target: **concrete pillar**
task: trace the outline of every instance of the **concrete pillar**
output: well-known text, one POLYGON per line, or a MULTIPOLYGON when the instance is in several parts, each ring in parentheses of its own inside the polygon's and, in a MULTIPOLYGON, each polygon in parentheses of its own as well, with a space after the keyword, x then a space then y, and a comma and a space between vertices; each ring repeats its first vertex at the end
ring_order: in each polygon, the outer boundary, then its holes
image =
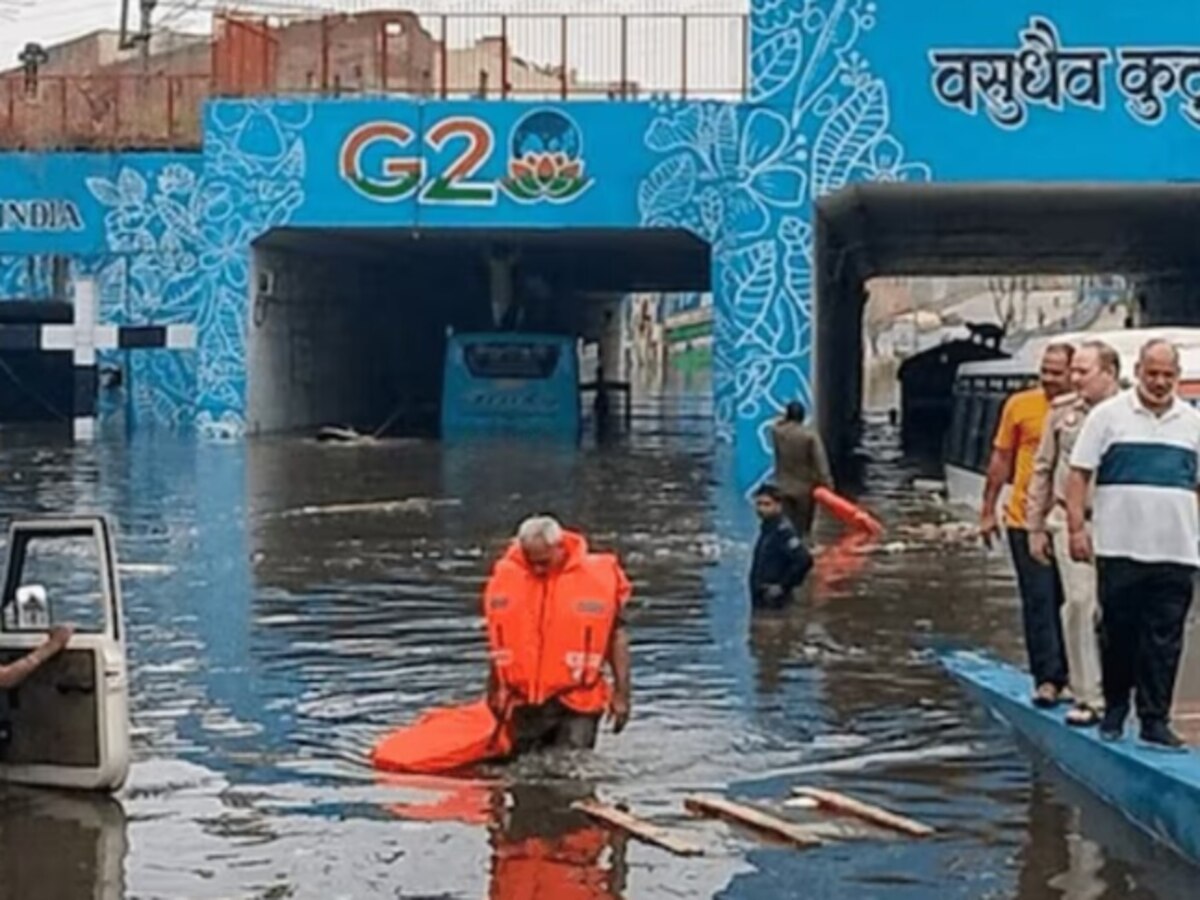
POLYGON ((514 290, 514 270, 517 256, 516 252, 500 247, 489 247, 486 252, 486 260, 488 272, 489 300, 492 312, 493 326, 499 328, 513 304, 514 290))
POLYGON ((1135 296, 1137 300, 1137 325, 1141 327, 1151 327, 1167 325, 1200 325, 1200 271, 1190 272, 1164 273, 1138 277, 1134 281, 1135 296))
POLYGON ((616 380, 622 377, 623 346, 622 341, 622 325, 623 297, 615 297, 612 301, 605 303, 601 318, 601 326, 598 337, 599 345, 599 360, 604 369, 607 380, 616 380))
POLYGON ((863 371, 863 315, 867 298, 866 286, 855 267, 846 260, 839 244, 820 245, 820 238, 816 258, 820 261, 814 308, 813 348, 814 362, 812 377, 815 423, 823 435, 831 456, 835 458, 849 453, 857 442, 862 411, 863 371))
POLYGON ((560 308, 558 318, 552 330, 574 334, 587 342, 597 344, 596 361, 604 370, 605 380, 619 380, 624 368, 624 347, 623 320, 625 295, 606 293, 587 293, 573 297, 560 308))

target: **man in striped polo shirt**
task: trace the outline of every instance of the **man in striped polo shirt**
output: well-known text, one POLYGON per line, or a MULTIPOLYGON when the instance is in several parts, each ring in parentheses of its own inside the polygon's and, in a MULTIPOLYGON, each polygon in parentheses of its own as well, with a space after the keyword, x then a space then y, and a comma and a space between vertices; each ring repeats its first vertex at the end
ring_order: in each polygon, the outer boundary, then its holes
POLYGON ((1193 574, 1200 561, 1200 515, 1196 504, 1200 463, 1200 413, 1176 396, 1180 367, 1178 351, 1166 341, 1152 340, 1142 347, 1136 371, 1138 386, 1096 406, 1086 420, 1073 450, 1067 492, 1067 514, 1071 557, 1078 561, 1096 559, 1101 617, 1101 659, 1106 709, 1099 732, 1105 741, 1121 739, 1132 696, 1135 692, 1143 742, 1177 750, 1183 743, 1170 728, 1169 716, 1193 588, 1193 574), (1092 537, 1085 527, 1086 498, 1093 473, 1095 477, 1092 537))

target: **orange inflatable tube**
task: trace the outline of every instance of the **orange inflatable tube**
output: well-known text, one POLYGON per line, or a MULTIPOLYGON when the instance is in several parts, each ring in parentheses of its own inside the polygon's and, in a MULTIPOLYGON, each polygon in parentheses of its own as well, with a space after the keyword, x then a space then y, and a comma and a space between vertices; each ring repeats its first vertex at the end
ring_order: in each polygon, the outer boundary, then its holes
POLYGON ((816 555, 811 577, 814 583, 814 597, 821 600, 829 599, 834 593, 835 584, 844 584, 854 578, 863 570, 867 558, 865 547, 873 540, 873 536, 857 531, 842 534, 834 544, 819 551, 816 555))
POLYGON ((384 735, 373 748, 370 758, 374 767, 383 771, 425 774, 433 774, 452 771, 489 760, 503 758, 513 751, 512 723, 498 721, 484 699, 469 704, 438 708, 425 712, 415 722, 384 735))
POLYGON ((883 527, 876 519, 860 507, 823 486, 813 489, 813 499, 844 524, 877 538, 883 534, 883 527))

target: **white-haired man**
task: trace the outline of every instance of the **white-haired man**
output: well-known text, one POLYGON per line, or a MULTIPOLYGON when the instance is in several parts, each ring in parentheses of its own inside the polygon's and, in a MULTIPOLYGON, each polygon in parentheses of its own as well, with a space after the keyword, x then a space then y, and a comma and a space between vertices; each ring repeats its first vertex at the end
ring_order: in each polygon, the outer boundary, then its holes
POLYGON ((625 727, 630 713, 630 653, 624 611, 632 589, 615 555, 590 552, 584 536, 565 529, 550 516, 534 516, 522 522, 511 545, 496 564, 484 591, 484 608, 491 659, 488 687, 488 702, 499 719, 513 722, 517 752, 552 746, 593 748, 601 719, 607 711, 617 734, 625 727))

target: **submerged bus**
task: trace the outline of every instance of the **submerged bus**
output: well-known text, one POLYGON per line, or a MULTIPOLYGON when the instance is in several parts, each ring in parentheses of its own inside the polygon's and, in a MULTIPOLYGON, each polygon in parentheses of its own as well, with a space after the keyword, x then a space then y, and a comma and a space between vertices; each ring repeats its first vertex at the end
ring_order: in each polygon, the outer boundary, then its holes
POLYGON ((441 425, 443 439, 475 435, 528 435, 577 440, 581 429, 580 392, 580 369, 576 340, 573 336, 511 332, 458 333, 449 336, 444 368, 441 425))
POLYGON ((951 422, 943 451, 944 468, 947 496, 951 502, 977 511, 980 507, 991 448, 1004 403, 1011 394, 1037 384, 1041 354, 1048 343, 1063 342, 1078 346, 1085 341, 1098 340, 1110 344, 1120 355, 1122 385, 1132 385, 1138 353, 1143 344, 1155 337, 1168 340, 1179 348, 1182 368, 1178 391, 1181 398, 1200 407, 1200 328, 1164 327, 1103 332, 1081 332, 1037 339, 1030 342, 1012 359, 964 363, 958 367, 955 379, 951 422))

